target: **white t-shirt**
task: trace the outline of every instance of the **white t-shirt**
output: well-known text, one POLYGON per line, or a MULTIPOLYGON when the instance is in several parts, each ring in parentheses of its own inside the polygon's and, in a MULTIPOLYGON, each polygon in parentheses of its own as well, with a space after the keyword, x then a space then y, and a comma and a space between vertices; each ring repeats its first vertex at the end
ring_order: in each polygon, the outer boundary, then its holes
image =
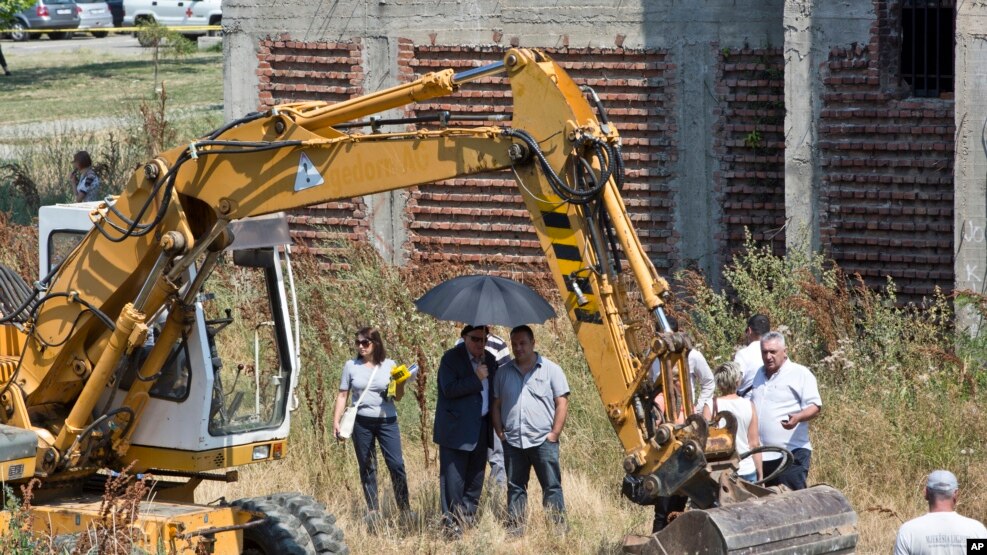
MULTIPOLYGON (((755 375, 749 397, 755 405, 758 416, 761 445, 783 447, 790 451, 800 448, 812 450, 808 432, 808 422, 799 422, 793 430, 786 430, 781 424, 789 415, 800 411, 812 404, 822 407, 822 401, 819 393, 816 379, 809 369, 790 360, 786 361, 769 379, 763 367, 759 369, 755 375)), ((772 460, 782 457, 777 453, 767 452, 762 454, 762 460, 772 460)))
POLYGON ((987 539, 987 528, 977 520, 965 517, 952 512, 931 512, 907 522, 899 528, 893 555, 966 555, 966 539, 987 539))
MULTIPOLYGON (((689 353, 687 360, 691 381, 689 390, 693 392, 693 402, 695 413, 701 414, 704 406, 708 404, 712 409, 712 399, 715 388, 715 379, 706 359, 698 350, 692 349, 689 353), (700 388, 698 400, 695 399, 695 382, 699 382, 700 388)), ((656 359, 653 363, 650 372, 650 377, 653 382, 658 380, 661 375, 661 359, 656 359)))
MULTIPOLYGON (((738 454, 744 453, 750 450, 748 438, 748 432, 753 416, 753 406, 750 400, 743 398, 729 399, 721 398, 717 398, 716 403, 718 411, 727 411, 732 413, 737 419, 737 429, 735 445, 738 454)), ((756 467, 752 456, 741 460, 738 470, 738 474, 743 475, 748 475, 756 471, 756 467)))
POLYGON ((760 341, 758 340, 739 350, 735 354, 734 361, 740 365, 743 372, 743 376, 737 391, 740 393, 746 392, 752 385, 754 377, 759 368, 763 366, 763 361, 760 346, 760 341))

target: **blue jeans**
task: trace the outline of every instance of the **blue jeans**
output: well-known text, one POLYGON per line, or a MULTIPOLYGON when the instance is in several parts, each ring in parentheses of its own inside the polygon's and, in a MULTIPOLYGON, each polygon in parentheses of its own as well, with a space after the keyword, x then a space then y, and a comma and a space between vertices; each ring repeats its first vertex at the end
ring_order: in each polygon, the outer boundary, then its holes
POLYGON ((379 510, 377 475, 377 461, 375 443, 379 442, 387 466, 390 472, 396 503, 401 510, 409 508, 409 497, 406 472, 402 455, 399 429, 396 417, 380 418, 367 417, 358 415, 355 422, 352 438, 359 467, 361 482, 368 509, 372 511, 379 510))
POLYGON ((546 441, 539 446, 522 449, 503 441, 505 464, 507 476, 508 516, 513 525, 524 522, 527 499, 527 487, 532 467, 543 491, 543 506, 553 512, 556 520, 560 522, 565 511, 564 499, 561 484, 561 472, 559 462, 559 443, 546 441))

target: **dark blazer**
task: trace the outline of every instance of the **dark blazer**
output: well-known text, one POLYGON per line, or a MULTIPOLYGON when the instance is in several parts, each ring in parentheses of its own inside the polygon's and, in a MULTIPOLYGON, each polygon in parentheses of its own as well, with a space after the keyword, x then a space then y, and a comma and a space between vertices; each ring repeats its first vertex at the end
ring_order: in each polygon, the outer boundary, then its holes
MULTIPOLYGON (((465 342, 445 352, 441 360, 438 372, 438 388, 433 431, 433 441, 441 446, 459 450, 472 451, 478 442, 481 425, 482 397, 482 382, 474 373, 465 342)), ((496 357, 485 349, 484 358, 488 371, 488 404, 492 404, 493 396, 493 382, 497 367, 496 357)), ((493 433, 489 413, 484 418, 487 422, 488 439, 486 444, 491 445, 493 433)))

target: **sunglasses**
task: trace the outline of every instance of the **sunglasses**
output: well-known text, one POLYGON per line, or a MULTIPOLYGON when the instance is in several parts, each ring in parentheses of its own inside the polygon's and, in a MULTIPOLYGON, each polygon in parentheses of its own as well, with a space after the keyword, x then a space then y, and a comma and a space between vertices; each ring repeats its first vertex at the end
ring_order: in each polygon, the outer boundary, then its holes
POLYGON ((356 346, 363 347, 367 347, 371 345, 373 343, 369 340, 365 339, 359 339, 355 341, 356 346))
POLYGON ((487 342, 487 337, 485 336, 479 337, 470 335, 466 335, 467 338, 476 343, 483 343, 487 342))

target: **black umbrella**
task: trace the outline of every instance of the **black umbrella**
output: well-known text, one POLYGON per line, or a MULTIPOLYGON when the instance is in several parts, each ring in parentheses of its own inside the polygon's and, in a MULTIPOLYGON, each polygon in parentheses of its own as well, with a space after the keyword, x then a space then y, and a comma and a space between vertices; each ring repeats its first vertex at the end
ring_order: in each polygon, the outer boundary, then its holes
POLYGON ((419 311, 429 314, 439 319, 466 323, 472 325, 500 325, 508 327, 531 323, 540 323, 555 316, 555 312, 548 302, 529 287, 509 279, 483 275, 469 275, 451 279, 441 283, 430 290, 414 303, 419 311))

